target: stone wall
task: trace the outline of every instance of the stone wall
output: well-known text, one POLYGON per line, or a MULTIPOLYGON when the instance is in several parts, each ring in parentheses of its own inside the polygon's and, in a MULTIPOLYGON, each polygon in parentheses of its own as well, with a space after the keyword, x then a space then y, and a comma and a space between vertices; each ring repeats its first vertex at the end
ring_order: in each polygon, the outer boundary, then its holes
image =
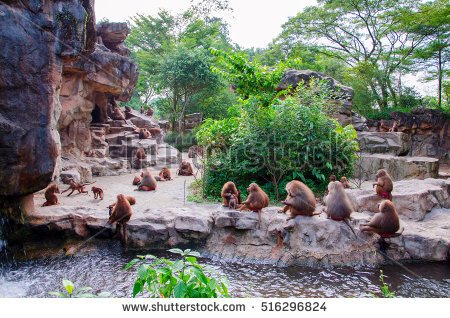
POLYGON ((450 132, 449 128, 450 118, 446 116, 441 110, 421 109, 415 109, 411 113, 391 112, 391 120, 369 120, 367 123, 370 131, 376 131, 385 132, 389 130, 395 121, 398 123, 398 131, 410 135, 411 141, 411 148, 408 154, 411 156, 418 156, 439 158, 443 162, 450 163, 450 132))

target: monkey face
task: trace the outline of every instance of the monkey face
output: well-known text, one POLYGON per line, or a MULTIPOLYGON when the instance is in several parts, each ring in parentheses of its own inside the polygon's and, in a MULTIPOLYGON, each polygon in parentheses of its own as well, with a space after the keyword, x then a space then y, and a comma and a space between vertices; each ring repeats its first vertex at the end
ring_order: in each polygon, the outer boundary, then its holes
POLYGON ((251 183, 248 189, 247 187, 247 191, 250 193, 251 192, 256 192, 258 189, 258 185, 256 183, 252 183, 252 185, 251 183))
POLYGON ((387 172, 383 169, 381 169, 377 171, 376 177, 379 178, 385 176, 386 176, 387 172))

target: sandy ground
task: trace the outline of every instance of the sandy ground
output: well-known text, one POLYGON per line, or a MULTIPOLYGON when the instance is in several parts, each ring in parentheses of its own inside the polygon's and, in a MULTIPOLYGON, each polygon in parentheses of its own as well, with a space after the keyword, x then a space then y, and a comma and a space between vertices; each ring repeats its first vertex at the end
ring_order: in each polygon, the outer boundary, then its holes
MULTIPOLYGON (((59 195, 59 207, 88 207, 94 210, 98 210, 108 212, 107 206, 116 201, 117 194, 133 195, 136 199, 136 204, 133 208, 133 212, 150 208, 155 209, 179 208, 187 206, 198 205, 187 201, 187 196, 189 192, 188 187, 195 179, 193 176, 188 177, 176 175, 176 168, 171 169, 173 181, 158 182, 158 186, 156 191, 136 191, 137 187, 132 185, 133 178, 140 173, 138 172, 117 176, 95 177, 93 185, 87 185, 86 188, 90 192, 87 194, 79 194, 76 190, 71 196, 67 196, 70 191, 59 195), (92 186, 101 187, 104 192, 104 200, 95 199, 91 189, 92 186)), ((45 201, 44 190, 35 194, 34 199, 36 212, 45 212, 45 210, 53 210, 57 207, 41 207, 45 201)), ((60 184, 60 188, 61 192, 68 188, 68 185, 60 184)), ((152 169, 153 175, 157 175, 159 171, 152 169)), ((211 206, 211 204, 205 204, 205 206, 211 206)))

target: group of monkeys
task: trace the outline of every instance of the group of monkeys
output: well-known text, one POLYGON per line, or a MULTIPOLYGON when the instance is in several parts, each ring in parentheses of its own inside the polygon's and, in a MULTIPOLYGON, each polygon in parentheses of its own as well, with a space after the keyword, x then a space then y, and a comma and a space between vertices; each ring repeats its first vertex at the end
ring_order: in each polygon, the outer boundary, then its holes
MULTIPOLYGON (((373 185, 377 194, 384 199, 378 206, 380 213, 376 213, 369 222, 361 225, 360 230, 364 232, 370 232, 377 233, 383 239, 397 236, 402 233, 397 233, 400 227, 399 217, 392 201, 393 182, 386 170, 382 169, 376 173, 376 181, 373 185)), ((247 188, 248 194, 246 201, 241 201, 241 193, 233 182, 229 181, 224 184, 221 191, 223 206, 233 209, 248 210, 258 213, 258 225, 261 226, 262 209, 269 206, 269 196, 254 182, 247 188)), ((316 198, 308 186, 296 179, 286 184, 287 198, 281 203, 285 206, 277 212, 282 213, 291 212, 287 220, 300 216, 312 216, 322 214, 321 210, 316 212, 316 198)), ((344 189, 351 187, 345 177, 341 177, 341 181, 336 181, 336 176, 331 175, 328 187, 328 193, 325 199, 327 219, 346 222, 356 237, 355 231, 348 222, 354 209, 344 189)), ((120 227, 120 233, 123 243, 127 244, 126 229, 126 224, 130 220, 132 213, 131 205, 136 203, 135 197, 118 194, 116 202, 108 206, 110 224, 117 223, 120 227)), ((132 184, 138 186, 137 191, 154 191, 157 187, 157 181, 172 181, 171 171, 165 166, 155 178, 149 169, 143 170, 140 175, 134 177, 132 184)), ((58 185, 53 183, 45 191, 46 202, 42 206, 58 205, 56 193, 60 193, 58 185)), ((71 180, 68 188, 60 194, 70 191, 69 196, 75 191, 79 193, 89 193, 85 188, 86 184, 82 184, 71 180)), ((194 174, 190 163, 183 160, 179 167, 177 174, 181 176, 189 176, 194 174)), ((94 199, 103 199, 103 189, 93 186, 91 190, 94 194, 94 199)))
MULTIPOLYGON (((378 206, 380 213, 375 214, 369 222, 361 225, 360 231, 364 232, 373 232, 378 234, 383 239, 400 235, 402 233, 396 233, 400 227, 399 217, 392 201, 393 182, 386 170, 380 169, 376 175, 377 180, 373 185, 377 194, 384 199, 378 206)), ((221 192, 221 196, 223 200, 223 206, 233 209, 246 210, 250 210, 258 213, 258 224, 261 225, 261 219, 262 209, 269 205, 269 199, 267 195, 256 183, 252 183, 247 190, 249 194, 245 201, 241 202, 240 193, 234 183, 230 181, 224 184, 221 192)), ((277 212, 282 213, 290 212, 288 220, 300 215, 313 217, 312 216, 321 214, 323 212, 316 212, 316 199, 313 193, 309 187, 296 179, 286 184, 287 197, 283 202, 284 207, 277 212)), ((354 209, 344 188, 350 188, 350 185, 346 177, 342 177, 340 181, 336 181, 336 176, 332 175, 328 187, 328 194, 325 199, 327 218, 337 221, 344 221, 350 228, 356 237, 356 234, 349 223, 350 216, 354 209)))
MULTIPOLYGON (((119 194, 116 202, 108 206, 109 212, 109 223, 112 224, 117 223, 120 227, 120 235, 125 245, 127 244, 126 229, 126 223, 130 220, 132 213, 131 205, 136 204, 136 199, 134 196, 119 194)), ((154 191, 157 187, 157 181, 168 181, 172 180, 171 170, 164 166, 156 177, 152 175, 151 171, 148 169, 143 170, 139 176, 135 176, 131 184, 138 186, 137 191, 154 191)), ((76 191, 80 193, 88 194, 89 192, 85 187, 93 183, 82 184, 71 179, 69 182, 69 187, 65 190, 60 192, 59 186, 55 183, 50 184, 46 189, 44 195, 46 200, 42 206, 47 206, 58 205, 59 203, 57 194, 62 194, 71 190, 68 196, 72 195, 76 191)), ((177 174, 181 176, 190 176, 194 174, 191 163, 183 160, 180 165, 177 174)), ((104 195, 103 188, 92 186, 91 190, 94 195, 94 199, 98 199, 103 200, 104 195)))

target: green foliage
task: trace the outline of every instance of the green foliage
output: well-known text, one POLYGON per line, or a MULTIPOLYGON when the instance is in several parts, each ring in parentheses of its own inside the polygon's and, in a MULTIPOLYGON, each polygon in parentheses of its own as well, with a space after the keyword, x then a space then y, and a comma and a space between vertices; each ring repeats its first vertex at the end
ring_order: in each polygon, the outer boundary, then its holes
POLYGON ((393 298, 395 297, 395 293, 390 291, 389 286, 385 283, 384 278, 386 277, 383 272, 384 271, 380 270, 380 276, 379 276, 381 284, 382 284, 380 288, 381 296, 383 298, 393 298))
POLYGON ((147 295, 151 298, 208 298, 229 297, 227 282, 226 278, 221 277, 210 268, 199 264, 197 260, 200 254, 189 249, 183 251, 179 249, 172 249, 168 251, 180 255, 180 259, 173 261, 163 258, 159 258, 153 255, 139 256, 125 265, 125 269, 130 269, 139 264, 137 271, 137 275, 133 289, 133 297, 139 294, 147 295))
POLYGON ((351 175, 357 144, 354 140, 357 134, 352 126, 342 127, 327 115, 335 111, 335 106, 330 101, 330 96, 325 83, 311 81, 309 88, 301 84, 283 100, 279 96, 288 92, 274 92, 285 64, 281 64, 270 72, 256 62, 250 62, 242 55, 214 52, 226 60, 231 70, 227 76, 235 79, 236 90, 241 96, 239 104, 229 109, 229 118, 222 120, 206 120, 198 130, 196 136, 198 143, 208 149, 207 154, 204 186, 206 197, 217 197, 223 184, 231 180, 241 189, 246 188, 250 182, 257 182, 272 198, 279 199, 280 194, 284 194, 284 185, 293 179, 301 180, 319 193, 325 189, 329 174, 351 175))
POLYGON ((182 152, 186 152, 191 146, 196 144, 195 132, 178 132, 174 131, 172 132, 168 132, 164 137, 164 141, 169 144, 173 146, 182 152))
POLYGON ((65 291, 63 292, 49 292, 49 294, 58 298, 105 298, 110 297, 111 293, 107 292, 103 292, 96 294, 91 293, 89 292, 93 289, 90 287, 75 288, 75 286, 73 282, 69 280, 63 279, 62 283, 64 287, 65 291))
POLYGON ((215 118, 223 118, 227 108, 235 101, 226 89, 227 85, 219 76, 211 71, 211 67, 215 62, 216 58, 209 53, 209 48, 214 46, 225 50, 230 47, 229 43, 227 25, 220 19, 209 15, 214 11, 228 8, 226 1, 214 0, 206 0, 193 6, 187 11, 174 15, 164 10, 160 10, 157 14, 149 16, 138 15, 131 20, 131 32, 126 42, 132 53, 132 57, 139 64, 139 77, 135 92, 137 96, 133 98, 132 107, 140 108, 139 102, 145 105, 151 104, 157 114, 161 118, 170 120, 174 129, 180 130, 184 114, 196 112, 202 112, 205 116, 215 118))

